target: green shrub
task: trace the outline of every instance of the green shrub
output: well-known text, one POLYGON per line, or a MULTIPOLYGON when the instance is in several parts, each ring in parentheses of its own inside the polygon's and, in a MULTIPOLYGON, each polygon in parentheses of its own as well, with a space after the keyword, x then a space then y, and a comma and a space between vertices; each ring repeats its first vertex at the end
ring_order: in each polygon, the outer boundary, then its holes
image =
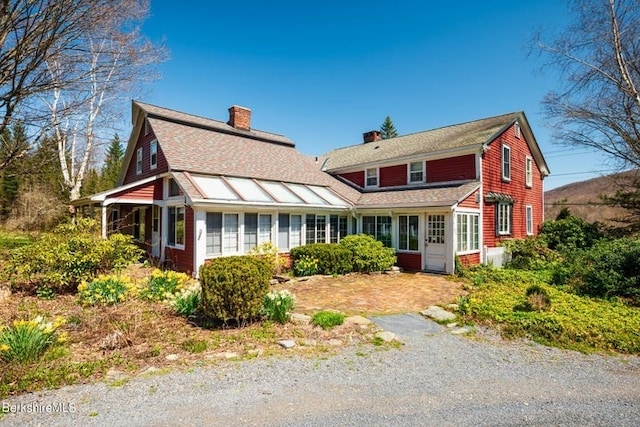
POLYGON ((265 242, 257 246, 250 251, 249 251, 248 255, 254 256, 262 259, 268 263, 272 268, 273 275, 282 273, 286 268, 288 262, 287 259, 280 255, 278 248, 271 242, 265 242))
POLYGON ((636 303, 640 303, 640 240, 626 238, 607 241, 601 241, 588 251, 585 251, 577 261, 573 270, 573 285, 578 294, 601 298, 619 297, 628 298, 636 303))
POLYGON ((541 231, 539 236, 545 240, 549 249, 565 252, 581 249, 589 248, 595 244, 598 240, 602 239, 603 235, 597 224, 588 223, 581 218, 569 214, 561 219, 555 220, 544 221, 541 226, 541 231))
POLYGON ((214 258, 200 268, 200 278, 202 289, 201 308, 204 315, 210 318, 226 323, 231 320, 235 321, 238 325, 242 325, 246 322, 257 318, 260 314, 264 295, 269 291, 269 282, 272 275, 271 266, 263 260, 249 256, 226 257, 214 258))
POLYGON ((187 274, 168 270, 154 269, 148 279, 145 285, 140 290, 139 295, 141 299, 152 301, 163 301, 171 298, 177 293, 187 288, 190 278, 187 274))
POLYGON ((287 322, 291 313, 295 307, 295 300, 293 295, 287 290, 283 290, 279 291, 271 291, 264 296, 262 311, 267 319, 283 324, 287 322))
POLYGON ((548 310, 551 305, 551 301, 548 293, 545 288, 540 285, 536 284, 528 287, 525 292, 526 299, 525 306, 527 311, 541 311, 548 310))
POLYGON ((538 237, 528 237, 524 239, 510 239, 501 243, 510 254, 510 261, 504 266, 508 268, 538 270, 549 268, 552 262, 557 260, 559 256, 556 252, 549 249, 544 238, 538 237))
POLYGON ((78 294, 79 302, 84 305, 109 305, 116 304, 125 300, 128 293, 130 293, 133 287, 132 283, 124 277, 117 275, 102 275, 88 282, 82 282, 78 287, 78 294))
POLYGON ((296 259, 293 264, 293 271, 295 276, 300 277, 315 275, 318 271, 318 259, 303 255, 296 259))
POLYGON ((357 235, 350 235, 343 238, 339 244, 350 250, 352 254, 353 271, 360 272, 367 272, 383 271, 393 266, 396 262, 396 258, 394 249, 385 247, 382 242, 376 240, 371 236, 363 234, 357 235))
POLYGON ((344 324, 345 315, 341 313, 333 311, 319 311, 312 316, 311 323, 316 326, 319 326, 323 329, 330 329, 336 326, 344 324))
POLYGON ((30 321, 23 320, 14 321, 12 326, 5 326, 0 331, 0 359, 9 362, 17 362, 22 363, 32 361, 37 359, 45 352, 48 347, 56 342, 61 342, 65 339, 63 334, 56 337, 56 330, 65 322, 61 319, 58 319, 54 322, 45 322, 41 315, 30 321))
MULTIPOLYGON (((294 263, 294 270, 296 267, 296 263, 304 257, 317 260, 317 273, 321 274, 334 275, 345 274, 351 272, 353 268, 352 263, 352 254, 350 250, 338 244, 318 243, 316 244, 311 244, 298 247, 292 249, 291 253, 294 263)), ((297 270, 302 270, 299 266, 297 270)))
POLYGON ((100 237, 98 224, 93 220, 79 218, 76 224, 64 224, 57 227, 53 232, 43 234, 33 245, 24 246, 13 251, 8 265, 11 281, 16 282, 48 287, 57 292, 75 291, 80 282, 90 280, 98 274, 107 272, 115 268, 121 268, 138 260, 143 253, 133 242, 132 237, 114 233, 107 240, 100 237))

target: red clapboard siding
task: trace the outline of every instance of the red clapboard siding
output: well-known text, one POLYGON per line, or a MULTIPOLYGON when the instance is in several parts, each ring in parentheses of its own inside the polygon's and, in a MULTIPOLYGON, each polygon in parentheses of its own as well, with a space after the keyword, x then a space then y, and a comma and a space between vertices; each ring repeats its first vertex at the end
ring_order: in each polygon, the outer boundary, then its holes
POLYGON ((483 184, 485 196, 489 192, 500 193, 509 195, 515 200, 512 213, 512 234, 507 236, 496 236, 495 223, 495 204, 485 201, 483 228, 484 236, 484 244, 490 247, 494 247, 498 241, 508 238, 526 238, 526 206, 530 205, 533 209, 533 231, 536 235, 543 218, 543 181, 542 176, 523 134, 518 139, 515 135, 513 126, 506 130, 489 145, 489 150, 482 156, 483 184), (511 152, 511 181, 502 181, 502 148, 503 144, 509 145, 511 152), (533 159, 533 178, 531 187, 526 187, 525 167, 527 155, 533 159))
POLYGON ((340 177, 362 188, 364 188, 365 180, 365 175, 364 171, 357 171, 359 172, 354 172, 339 174, 340 177))
POLYGON ((478 253, 473 253, 475 254, 459 255, 458 257, 462 265, 466 266, 478 264, 480 263, 480 254, 478 253))
POLYGON ((149 200, 150 201, 154 199, 155 193, 155 182, 152 182, 126 190, 116 193, 109 197, 117 197, 121 199, 149 200))
POLYGON ((468 155, 460 156, 449 158, 427 161, 426 168, 426 172, 427 182, 441 182, 461 180, 472 179, 476 179, 476 174, 475 167, 476 163, 474 154, 470 154, 468 155))
POLYGON ((161 179, 157 179, 159 180, 154 181, 154 189, 153 196, 154 200, 163 200, 163 180, 161 179))
POLYGON ((409 253, 397 253, 397 265, 405 270, 414 271, 422 271, 422 258, 421 254, 409 253))
POLYGON ((184 250, 169 247, 165 248, 166 261, 170 263, 173 269, 184 272, 191 273, 194 271, 194 267, 193 263, 194 257, 194 213, 192 208, 186 207, 185 212, 185 241, 184 250))
POLYGON ((479 208, 479 202, 476 201, 476 199, 478 191, 476 191, 470 195, 462 201, 459 203, 459 207, 475 208, 479 208))
POLYGON ((401 186, 407 184, 407 167, 406 163, 401 165, 398 165, 386 167, 379 168, 379 186, 382 187, 401 186))
POLYGON ((150 142, 156 139, 152 130, 148 135, 144 135, 144 125, 139 135, 129 163, 127 166, 126 172, 123 184, 129 183, 168 171, 168 164, 159 143, 158 146, 158 153, 157 166, 154 170, 150 168, 150 142), (136 172, 137 150, 142 147, 143 151, 142 172, 139 176, 136 172))

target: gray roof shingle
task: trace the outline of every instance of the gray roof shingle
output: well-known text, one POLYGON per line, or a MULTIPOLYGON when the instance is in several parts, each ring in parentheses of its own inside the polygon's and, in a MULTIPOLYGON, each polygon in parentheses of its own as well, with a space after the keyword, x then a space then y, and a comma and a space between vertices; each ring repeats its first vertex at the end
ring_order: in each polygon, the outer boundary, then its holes
POLYGON ((471 181, 463 183, 439 187, 435 187, 415 189, 406 189, 390 191, 367 192, 362 194, 356 205, 358 208, 384 208, 397 206, 406 207, 449 207, 463 200, 479 187, 479 181, 471 181))
POLYGON ((255 130, 247 131, 240 131, 224 123, 141 103, 136 104, 147 113, 148 120, 172 172, 183 171, 194 173, 243 177, 324 186, 328 186, 350 201, 355 201, 360 196, 359 192, 319 169, 322 163, 298 152, 292 142, 284 136, 255 130))
POLYGON ((325 169, 330 172, 346 168, 408 157, 415 155, 448 150, 477 145, 479 146, 487 142, 504 128, 522 116, 521 111, 498 116, 444 127, 383 140, 336 149, 329 152, 322 157, 327 159, 325 169))

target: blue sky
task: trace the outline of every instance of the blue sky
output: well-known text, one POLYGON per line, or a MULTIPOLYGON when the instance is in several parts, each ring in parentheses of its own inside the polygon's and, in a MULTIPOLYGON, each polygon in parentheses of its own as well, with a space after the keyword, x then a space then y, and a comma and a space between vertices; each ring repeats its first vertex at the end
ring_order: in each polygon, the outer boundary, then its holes
POLYGON ((550 0, 519 2, 498 0, 472 1, 348 1, 299 2, 285 1, 202 2, 151 0, 151 17, 144 24, 143 32, 155 41, 163 39, 171 58, 160 66, 161 78, 150 85, 142 101, 223 121, 228 119, 227 107, 235 104, 252 108, 252 128, 284 134, 293 140, 301 152, 316 156, 334 148, 361 143, 363 132, 379 128, 385 117, 390 116, 401 135, 524 109, 553 174, 545 182, 546 189, 599 175, 598 171, 607 169, 598 156, 554 144, 542 112, 541 99, 559 83, 552 70, 541 71, 541 59, 529 55, 528 43, 536 30, 560 31, 569 19, 565 2, 550 0))

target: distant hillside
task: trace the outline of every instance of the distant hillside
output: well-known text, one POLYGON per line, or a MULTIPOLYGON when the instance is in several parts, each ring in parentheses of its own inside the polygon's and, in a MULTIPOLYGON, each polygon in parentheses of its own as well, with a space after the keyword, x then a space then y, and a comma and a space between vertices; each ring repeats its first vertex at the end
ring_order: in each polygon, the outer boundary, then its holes
POLYGON ((545 192, 545 219, 554 219, 563 207, 567 206, 574 215, 579 216, 589 222, 599 221, 606 223, 612 223, 611 219, 624 217, 626 210, 602 205, 600 195, 613 195, 617 190, 630 183, 632 178, 640 171, 632 171, 573 183, 545 192))

